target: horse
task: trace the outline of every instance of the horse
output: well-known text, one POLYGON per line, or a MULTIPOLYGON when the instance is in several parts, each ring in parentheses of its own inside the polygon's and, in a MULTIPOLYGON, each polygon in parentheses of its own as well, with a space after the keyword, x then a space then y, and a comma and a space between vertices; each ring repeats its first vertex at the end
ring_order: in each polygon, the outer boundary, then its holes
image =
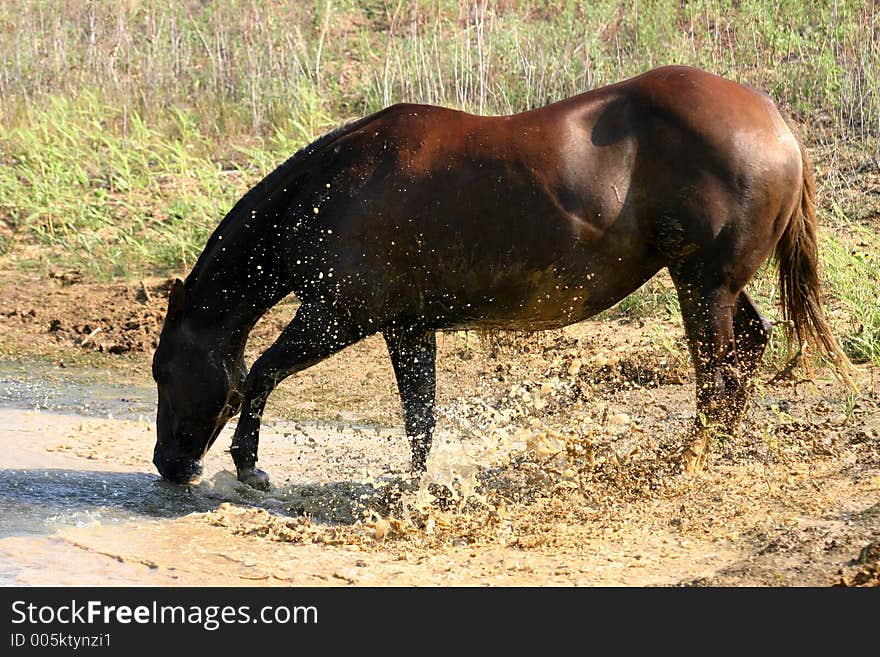
POLYGON ((788 119, 767 94, 690 66, 667 66, 539 108, 511 115, 489 117, 423 104, 396 104, 327 133, 295 154, 244 195, 220 222, 185 281, 174 280, 152 368, 158 391, 155 465, 164 479, 185 484, 200 477, 203 457, 229 419, 241 411, 230 449, 239 480, 261 490, 270 487, 268 474, 256 467, 261 415, 269 395, 282 380, 377 332, 384 336, 399 391, 414 475, 424 472, 434 430, 436 331, 478 329, 534 331, 561 327, 584 320, 619 302, 666 267, 674 284, 695 372, 696 406, 693 441, 681 456, 685 469, 698 472, 705 465, 710 436, 735 434, 772 329, 744 288, 766 260, 775 255, 782 309, 789 340, 823 351, 844 373, 849 364, 822 312, 813 176, 806 152, 788 119), (248 371, 243 356, 249 332, 264 313, 291 292, 301 302, 292 320, 248 371))

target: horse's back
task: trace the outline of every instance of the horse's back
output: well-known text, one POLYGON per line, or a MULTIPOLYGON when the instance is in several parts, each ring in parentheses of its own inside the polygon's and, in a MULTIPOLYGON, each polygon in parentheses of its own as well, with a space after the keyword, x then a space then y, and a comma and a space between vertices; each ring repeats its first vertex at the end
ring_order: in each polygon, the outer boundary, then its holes
POLYGON ((398 153, 408 150, 414 163, 428 164, 445 156, 476 158, 502 152, 505 156, 539 157, 543 153, 563 158, 574 140, 583 139, 593 146, 605 146, 621 139, 646 139, 653 133, 679 130, 679 136, 700 140, 703 145, 734 156, 743 156, 745 148, 754 156, 786 158, 797 154, 797 143, 779 109, 770 96, 761 91, 696 68, 684 66, 664 66, 617 83, 598 88, 536 109, 505 116, 483 116, 432 105, 401 103, 382 110, 361 130, 383 137, 384 149, 395 148, 398 153))
POLYGON ((597 89, 531 111, 493 118, 428 105, 396 104, 351 138, 359 141, 358 151, 385 173, 413 183, 424 182, 434 190, 449 184, 452 198, 471 191, 475 180, 487 182, 492 175, 507 177, 514 199, 503 192, 504 185, 498 189, 507 202, 514 200, 517 183, 555 191, 557 200, 568 211, 593 214, 592 220, 616 215, 618 202, 634 184, 642 197, 662 195, 662 188, 700 188, 703 183, 707 194, 726 194, 735 205, 738 198, 764 194, 771 188, 796 188, 802 176, 799 144, 773 100, 767 94, 707 72, 686 66, 662 67, 610 86, 597 89))

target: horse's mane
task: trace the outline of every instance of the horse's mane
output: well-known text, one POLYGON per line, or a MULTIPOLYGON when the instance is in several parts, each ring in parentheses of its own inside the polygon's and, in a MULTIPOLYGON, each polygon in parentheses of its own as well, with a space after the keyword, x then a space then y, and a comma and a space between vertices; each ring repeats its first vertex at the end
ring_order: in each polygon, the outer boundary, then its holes
POLYGON ((303 162, 312 155, 339 138, 358 129, 384 112, 379 113, 346 123, 323 135, 301 149, 273 170, 236 202, 211 235, 191 272, 187 277, 185 283, 187 290, 197 280, 201 269, 213 257, 221 237, 238 221, 263 200, 267 199, 272 191, 290 178, 303 162))

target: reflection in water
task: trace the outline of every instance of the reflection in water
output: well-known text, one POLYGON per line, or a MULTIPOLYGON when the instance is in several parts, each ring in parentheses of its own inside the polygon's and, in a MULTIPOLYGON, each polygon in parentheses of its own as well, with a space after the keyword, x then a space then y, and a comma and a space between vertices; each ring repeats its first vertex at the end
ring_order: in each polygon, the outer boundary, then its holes
POLYGON ((170 484, 150 474, 53 469, 23 469, 19 470, 0 470, 0 538, 17 535, 50 533, 62 526, 77 526, 124 521, 146 517, 170 518, 213 509, 218 502, 198 494, 197 489, 170 484))
POLYGON ((0 539, 12 536, 49 534, 64 527, 95 526, 151 518, 174 518, 213 510, 223 502, 262 508, 280 516, 308 516, 313 522, 333 524, 350 524, 363 518, 372 510, 384 515, 405 490, 415 491, 416 482, 396 477, 373 483, 345 481, 289 485, 263 492, 240 483, 232 472, 220 471, 209 479, 191 486, 172 485, 151 474, 50 469, 0 470, 0 539))
POLYGON ((349 524, 363 518, 371 509, 385 514, 405 490, 414 491, 417 482, 395 477, 372 483, 344 481, 289 485, 262 492, 238 482, 233 472, 219 471, 209 479, 191 486, 172 485, 151 474, 57 469, 22 469, 18 470, 0 470, 0 539, 11 536, 47 534, 66 526, 86 526, 153 518, 174 518, 215 509, 222 501, 263 508, 278 515, 307 516, 318 523, 349 524))

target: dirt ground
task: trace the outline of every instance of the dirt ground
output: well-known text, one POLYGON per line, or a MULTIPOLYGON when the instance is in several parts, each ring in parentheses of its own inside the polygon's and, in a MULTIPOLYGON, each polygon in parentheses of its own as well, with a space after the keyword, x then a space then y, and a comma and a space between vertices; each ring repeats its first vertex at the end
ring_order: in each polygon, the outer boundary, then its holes
MULTIPOLYGON (((828 372, 819 369, 808 379, 800 368, 782 378, 770 367, 761 372, 740 437, 713 446, 707 471, 694 477, 682 474, 677 457, 693 418, 693 376, 677 319, 624 320, 609 317, 531 336, 448 333, 438 339, 438 432, 427 476, 417 483, 406 479, 408 453, 394 380, 382 338, 373 337, 282 383, 267 407, 260 463, 273 477, 274 488, 266 495, 243 491, 230 472, 228 428, 211 452, 204 482, 195 487, 215 501, 208 509, 123 532, 120 525, 68 529, 53 536, 2 539, 0 554, 31 555, 30 584, 142 582, 151 584, 372 585, 877 586, 880 582, 880 378, 876 368, 860 365, 861 392, 849 395, 828 372), (37 567, 51 558, 81 565, 62 574, 37 567)), ((84 284, 75 272, 57 272, 48 278, 0 271, 0 360, 98 366, 148 385, 150 360, 164 313, 168 282, 157 279, 110 285, 84 284)), ((10 467, 37 467, 45 456, 74 470, 155 474, 150 463, 154 428, 149 422, 10 415, 0 418, 5 426, 16 425, 23 453, 10 467)), ((293 314, 296 303, 286 299, 259 322, 248 345, 248 362, 269 344, 293 314)))

